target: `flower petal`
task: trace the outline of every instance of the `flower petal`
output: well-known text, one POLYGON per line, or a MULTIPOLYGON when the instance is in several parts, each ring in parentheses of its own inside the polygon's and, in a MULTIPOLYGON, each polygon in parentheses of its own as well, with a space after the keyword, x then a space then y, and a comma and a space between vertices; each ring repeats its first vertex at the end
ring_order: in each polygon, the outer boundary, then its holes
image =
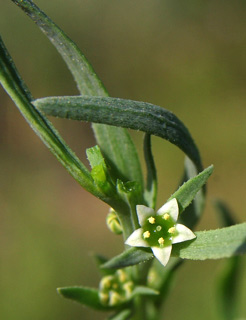
POLYGON ((178 235, 174 237, 173 236, 172 244, 177 243, 189 240, 196 238, 196 236, 190 229, 185 226, 181 224, 176 224, 175 228, 178 233, 178 235))
POLYGON ((140 229, 137 229, 129 236, 125 242, 125 244, 130 245, 128 246, 141 247, 149 247, 149 244, 144 240, 142 236, 144 231, 142 228, 138 228, 140 229))
POLYGON ((152 250, 155 257, 159 260, 162 265, 166 266, 170 258, 172 247, 173 246, 167 246, 162 248, 156 247, 151 247, 152 250))
POLYGON ((174 221, 175 222, 177 221, 179 213, 179 209, 178 204, 176 198, 173 198, 173 199, 164 204, 157 212, 157 215, 161 215, 166 213, 170 213, 169 214, 174 221))
POLYGON ((142 226, 145 222, 148 217, 155 214, 155 211, 153 209, 143 205, 137 205, 136 207, 139 223, 142 226))

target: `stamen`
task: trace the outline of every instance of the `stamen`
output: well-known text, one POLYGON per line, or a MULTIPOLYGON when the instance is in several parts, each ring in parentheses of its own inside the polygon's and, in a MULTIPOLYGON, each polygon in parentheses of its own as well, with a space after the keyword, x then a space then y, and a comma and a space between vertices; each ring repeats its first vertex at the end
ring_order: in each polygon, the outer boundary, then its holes
POLYGON ((162 237, 158 239, 158 243, 161 245, 163 245, 165 241, 163 237, 162 237))
POLYGON ((108 303, 109 295, 108 293, 100 292, 99 293, 99 297, 102 303, 103 304, 107 304, 108 303))
POLYGON ((118 289, 118 285, 119 284, 115 283, 112 285, 113 289, 116 289, 114 290, 118 289))
POLYGON ((125 282, 127 278, 127 277, 126 273, 122 270, 118 270, 117 272, 119 279, 120 282, 125 282))
POLYGON ((168 233, 173 234, 176 232, 176 228, 174 227, 172 227, 168 229, 168 233))
POLYGON ((109 300, 109 304, 110 306, 114 306, 122 302, 123 301, 123 297, 118 293, 114 291, 110 291, 109 300))
POLYGON ((154 224, 155 222, 155 218, 154 217, 150 217, 149 219, 148 217, 148 220, 150 224, 154 224))
POLYGON ((144 232, 143 235, 144 239, 146 239, 150 237, 150 232, 148 231, 144 232))
POLYGON ((162 228, 159 224, 156 228, 157 231, 161 231, 162 229, 162 228))
POLYGON ((165 220, 168 220, 170 217, 171 216, 167 213, 166 212, 163 216, 164 221, 165 220))

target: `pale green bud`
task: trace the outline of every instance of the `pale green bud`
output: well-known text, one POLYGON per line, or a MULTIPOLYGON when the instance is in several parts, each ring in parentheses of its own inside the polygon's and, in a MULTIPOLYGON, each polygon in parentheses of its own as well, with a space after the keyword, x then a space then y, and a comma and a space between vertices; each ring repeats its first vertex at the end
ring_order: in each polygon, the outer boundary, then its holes
POLYGON ((107 215, 106 222, 108 227, 113 233, 118 234, 122 234, 122 227, 115 211, 111 208, 109 214, 107 215))

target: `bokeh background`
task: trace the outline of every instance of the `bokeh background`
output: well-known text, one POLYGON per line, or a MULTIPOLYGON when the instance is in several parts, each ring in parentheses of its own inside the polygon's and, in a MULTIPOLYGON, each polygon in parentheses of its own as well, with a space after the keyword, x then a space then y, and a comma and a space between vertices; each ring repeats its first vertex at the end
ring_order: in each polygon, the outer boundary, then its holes
MULTIPOLYGON (((89 60, 109 91, 111 96, 146 101, 165 107, 175 113, 188 127, 200 150, 205 167, 214 163, 215 171, 208 183, 208 200, 204 215, 197 229, 201 230, 219 227, 213 201, 218 198, 224 200, 234 212, 238 222, 245 221, 246 198, 245 194, 246 178, 245 162, 246 152, 245 108, 246 52, 246 4, 244 0, 183 1, 163 0, 127 0, 123 1, 107 0, 51 0, 36 0, 37 4, 77 43, 89 60)), ((78 284, 97 287, 100 278, 92 254, 99 253, 109 257, 122 251, 122 239, 109 233, 105 224, 108 207, 82 189, 68 174, 33 133, 5 92, 0 87, 0 318, 5 320, 84 319, 104 319, 106 315, 89 310, 69 301, 64 300, 56 294, 56 287, 78 284)), ((1 1, 0 24, 1 34, 21 74, 35 97, 78 94, 76 87, 60 56, 45 37, 28 17, 10 1, 1 1)), ((200 262, 188 261, 177 276, 176 285, 165 307, 165 318, 178 320, 195 319, 219 319, 216 298, 216 287, 217 277, 225 265, 226 260, 200 262)), ((153 137, 153 150, 159 174, 158 206, 162 204, 176 188, 183 170, 184 155, 176 148, 163 140, 153 137)), ((89 124, 53 119, 53 123, 82 160, 86 163, 85 149, 96 144, 89 124)), ((246 317, 245 297, 246 282, 244 257, 244 272, 240 273, 239 304, 239 316, 246 317)), ((142 133, 131 132, 142 160, 142 133)))

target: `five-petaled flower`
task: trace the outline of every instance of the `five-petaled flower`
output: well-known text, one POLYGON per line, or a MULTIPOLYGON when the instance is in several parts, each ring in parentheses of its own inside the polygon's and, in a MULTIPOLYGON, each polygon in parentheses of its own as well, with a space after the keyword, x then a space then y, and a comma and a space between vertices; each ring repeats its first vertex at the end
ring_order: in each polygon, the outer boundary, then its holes
POLYGON ((179 212, 178 201, 174 198, 166 203, 155 213, 154 209, 141 205, 137 205, 137 212, 139 223, 141 227, 135 230, 128 238, 125 243, 130 246, 141 247, 151 247, 151 248, 154 255, 165 267, 168 262, 170 257, 173 244, 193 239, 196 237, 194 233, 184 225, 177 223, 179 212))

